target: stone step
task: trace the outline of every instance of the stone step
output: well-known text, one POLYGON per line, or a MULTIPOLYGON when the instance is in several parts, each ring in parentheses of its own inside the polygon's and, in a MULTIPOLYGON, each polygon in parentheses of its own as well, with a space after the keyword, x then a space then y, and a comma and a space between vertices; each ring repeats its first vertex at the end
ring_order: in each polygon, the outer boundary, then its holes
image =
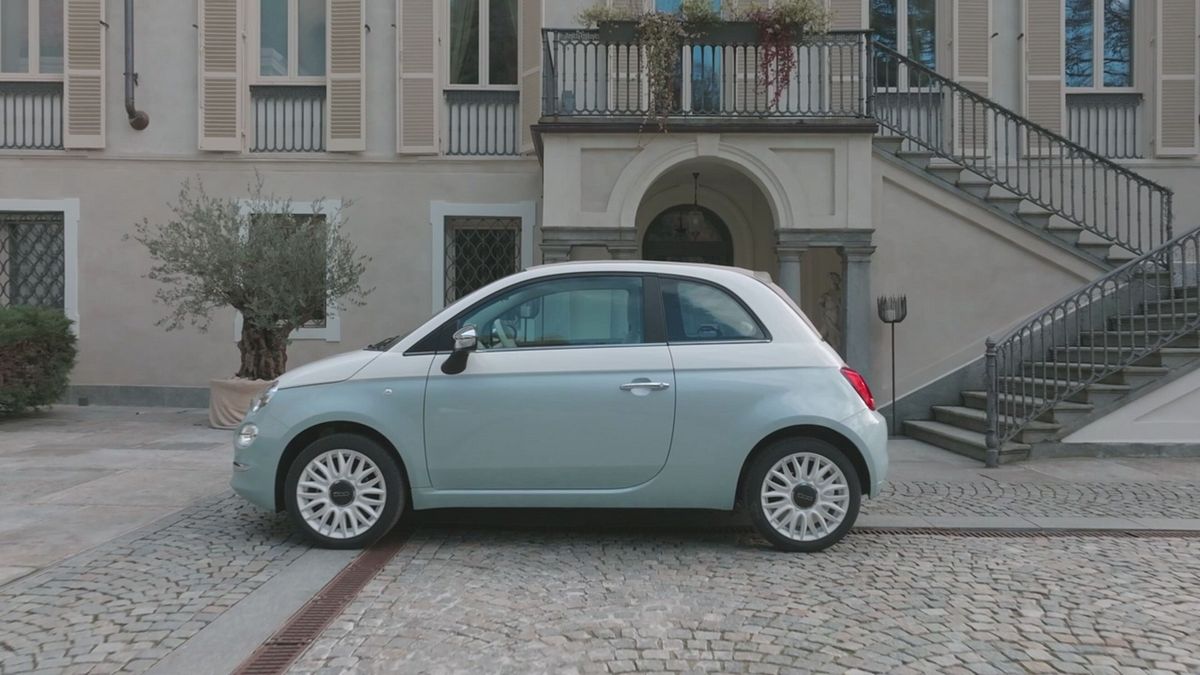
MULTIPOLYGON (((1023 372, 1027 375, 1040 378, 1045 377, 1066 380, 1080 380, 1092 377, 1112 368, 1102 363, 1086 363, 1082 362, 1066 363, 1030 362, 1023 364, 1023 372)), ((1155 366, 1137 366, 1131 365, 1122 367, 1118 370, 1101 378, 1097 383, 1104 384, 1129 385, 1136 388, 1169 373, 1169 368, 1155 366)))
POLYGON ((1025 198, 1019 196, 996 192, 998 191, 992 190, 985 199, 988 203, 1009 213, 1016 214, 1025 198))
POLYGON ((1050 223, 1045 227, 1046 231, 1071 245, 1075 245, 1079 240, 1083 232, 1082 228, 1061 219, 1051 219, 1050 223))
MULTIPOLYGON (((932 406, 935 421, 984 434, 987 428, 987 419, 986 410, 963 406, 932 406)), ((1017 443, 1030 443, 1052 438, 1062 426, 1056 423, 1035 420, 1027 423, 1025 427, 1014 439, 1017 443)), ((1001 416, 1002 421, 1013 419, 1005 416, 1001 416)))
POLYGON ((1128 250, 1119 245, 1113 245, 1109 253, 1105 259, 1116 268, 1126 263, 1139 257, 1138 254, 1128 250))
POLYGON ((956 184, 957 181, 963 170, 961 166, 940 158, 933 158, 925 168, 925 171, 937 178, 951 184, 956 184))
POLYGON ((1200 313, 1200 298, 1194 297, 1173 297, 1173 298, 1154 300, 1149 300, 1143 303, 1141 310, 1145 312, 1160 313, 1164 312, 1171 313, 1184 313, 1194 315, 1200 313))
POLYGON ((1026 203, 1021 205, 1016 214, 1021 220, 1034 227, 1042 229, 1046 229, 1049 227, 1053 214, 1037 206, 1026 203))
MULTIPOLYGON (((1119 332, 1109 331, 1085 331, 1080 334, 1080 344, 1084 346, 1119 347, 1153 344, 1173 334, 1170 330, 1166 332, 1150 330, 1152 331, 1119 332)), ((1175 339, 1168 343, 1170 347, 1180 347, 1189 348, 1200 347, 1200 333, 1190 333, 1175 339)))
POLYGON ((1143 331, 1147 329, 1167 331, 1183 329, 1200 321, 1200 313, 1186 314, 1158 314, 1154 315, 1138 314, 1109 318, 1108 327, 1113 330, 1124 329, 1131 329, 1137 331, 1143 331))
POLYGON ((916 150, 900 150, 895 152, 895 156, 917 167, 922 169, 926 168, 934 157, 934 153, 928 151, 916 150))
POLYGON ((873 137, 873 144, 883 150, 891 154, 896 154, 903 145, 906 139, 902 136, 898 136, 882 134, 878 134, 873 137))
POLYGON ((1193 286, 1181 286, 1173 289, 1172 294, 1172 298, 1200 298, 1200 288, 1193 286))
MULTIPOLYGON (((1094 408, 1093 404, 1070 401, 1062 401, 1052 404, 1046 409, 1046 400, 1036 397, 1001 394, 998 400, 1000 412, 1022 415, 1033 410, 1046 410, 1038 415, 1040 421, 1064 424, 1090 414, 1094 408)), ((982 410, 986 409, 987 392, 980 390, 970 390, 961 392, 964 406, 982 410)))
POLYGON ((994 184, 992 181, 973 173, 964 171, 959 179, 956 183, 957 187, 979 198, 986 198, 989 194, 994 184))
MULTIPOLYGON (((987 452, 986 442, 983 434, 940 422, 927 420, 907 421, 903 425, 908 436, 981 461, 985 461, 987 452)), ((1028 459, 1030 446, 1021 443, 1009 442, 1000 448, 999 460, 1002 464, 1028 459)))
POLYGON ((1096 383, 1085 385, 1079 391, 1063 396, 1066 391, 1079 387, 1081 382, 1062 379, 1049 379, 1042 377, 1032 377, 1031 376, 1009 376, 1000 378, 1002 384, 1010 391, 1017 395, 1026 395, 1047 398, 1064 398, 1071 401, 1095 403, 1099 401, 1107 402, 1124 396, 1133 390, 1130 385, 1096 383))
MULTIPOLYGON (((1070 346, 1072 347, 1057 347, 1052 350, 1056 358, 1073 361, 1079 361, 1100 363, 1119 362, 1129 358, 1135 351, 1133 347, 1070 346)), ((1154 366, 1172 368, 1185 364, 1200 357, 1200 348, 1172 348, 1168 347, 1150 353, 1140 358, 1131 365, 1142 366, 1154 366)))

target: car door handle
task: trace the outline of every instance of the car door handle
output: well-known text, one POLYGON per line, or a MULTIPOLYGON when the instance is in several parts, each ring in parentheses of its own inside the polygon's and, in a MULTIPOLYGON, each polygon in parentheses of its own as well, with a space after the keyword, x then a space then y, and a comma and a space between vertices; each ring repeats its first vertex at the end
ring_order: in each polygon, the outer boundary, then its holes
POLYGON ((656 391, 668 389, 671 385, 668 383, 662 382, 640 381, 635 381, 620 385, 620 389, 623 391, 646 390, 651 391, 656 391))

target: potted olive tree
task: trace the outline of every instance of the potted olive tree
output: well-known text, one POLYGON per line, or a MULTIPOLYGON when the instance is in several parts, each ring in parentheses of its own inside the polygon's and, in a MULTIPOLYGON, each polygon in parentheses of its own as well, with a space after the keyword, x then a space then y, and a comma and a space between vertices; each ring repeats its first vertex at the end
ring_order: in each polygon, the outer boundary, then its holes
POLYGON ((355 247, 343 234, 342 204, 335 212, 324 212, 324 199, 314 202, 311 208, 297 209, 291 199, 269 195, 258 178, 244 199, 209 196, 201 182, 185 181, 177 200, 171 207, 174 217, 165 224, 154 224, 144 219, 130 236, 145 246, 155 262, 146 277, 162 284, 155 296, 171 309, 158 323, 169 331, 192 325, 203 331, 209 327, 215 309, 230 307, 241 313, 241 330, 239 340, 240 363, 232 378, 217 378, 210 381, 210 424, 227 429, 239 424, 254 396, 286 371, 290 337, 297 328, 326 320, 328 312, 361 305, 369 290, 359 283, 369 258, 358 254, 355 247))

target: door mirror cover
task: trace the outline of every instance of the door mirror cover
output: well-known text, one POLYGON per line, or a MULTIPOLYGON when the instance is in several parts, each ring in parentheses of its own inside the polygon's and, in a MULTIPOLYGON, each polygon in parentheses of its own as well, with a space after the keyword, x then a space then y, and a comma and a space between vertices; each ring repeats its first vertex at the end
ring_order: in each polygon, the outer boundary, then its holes
POLYGON ((477 345, 477 334, 476 327, 471 324, 467 324, 453 334, 454 352, 472 351, 476 349, 477 345))

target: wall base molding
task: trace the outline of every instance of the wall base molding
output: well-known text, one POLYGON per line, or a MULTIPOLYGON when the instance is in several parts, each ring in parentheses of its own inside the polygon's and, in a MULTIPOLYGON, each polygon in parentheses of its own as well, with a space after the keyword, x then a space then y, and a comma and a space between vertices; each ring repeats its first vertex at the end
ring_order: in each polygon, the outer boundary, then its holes
POLYGON ((86 398, 89 405, 191 408, 200 408, 207 409, 209 404, 209 387, 143 385, 70 385, 65 396, 59 402, 68 405, 79 405, 81 398, 86 398))

